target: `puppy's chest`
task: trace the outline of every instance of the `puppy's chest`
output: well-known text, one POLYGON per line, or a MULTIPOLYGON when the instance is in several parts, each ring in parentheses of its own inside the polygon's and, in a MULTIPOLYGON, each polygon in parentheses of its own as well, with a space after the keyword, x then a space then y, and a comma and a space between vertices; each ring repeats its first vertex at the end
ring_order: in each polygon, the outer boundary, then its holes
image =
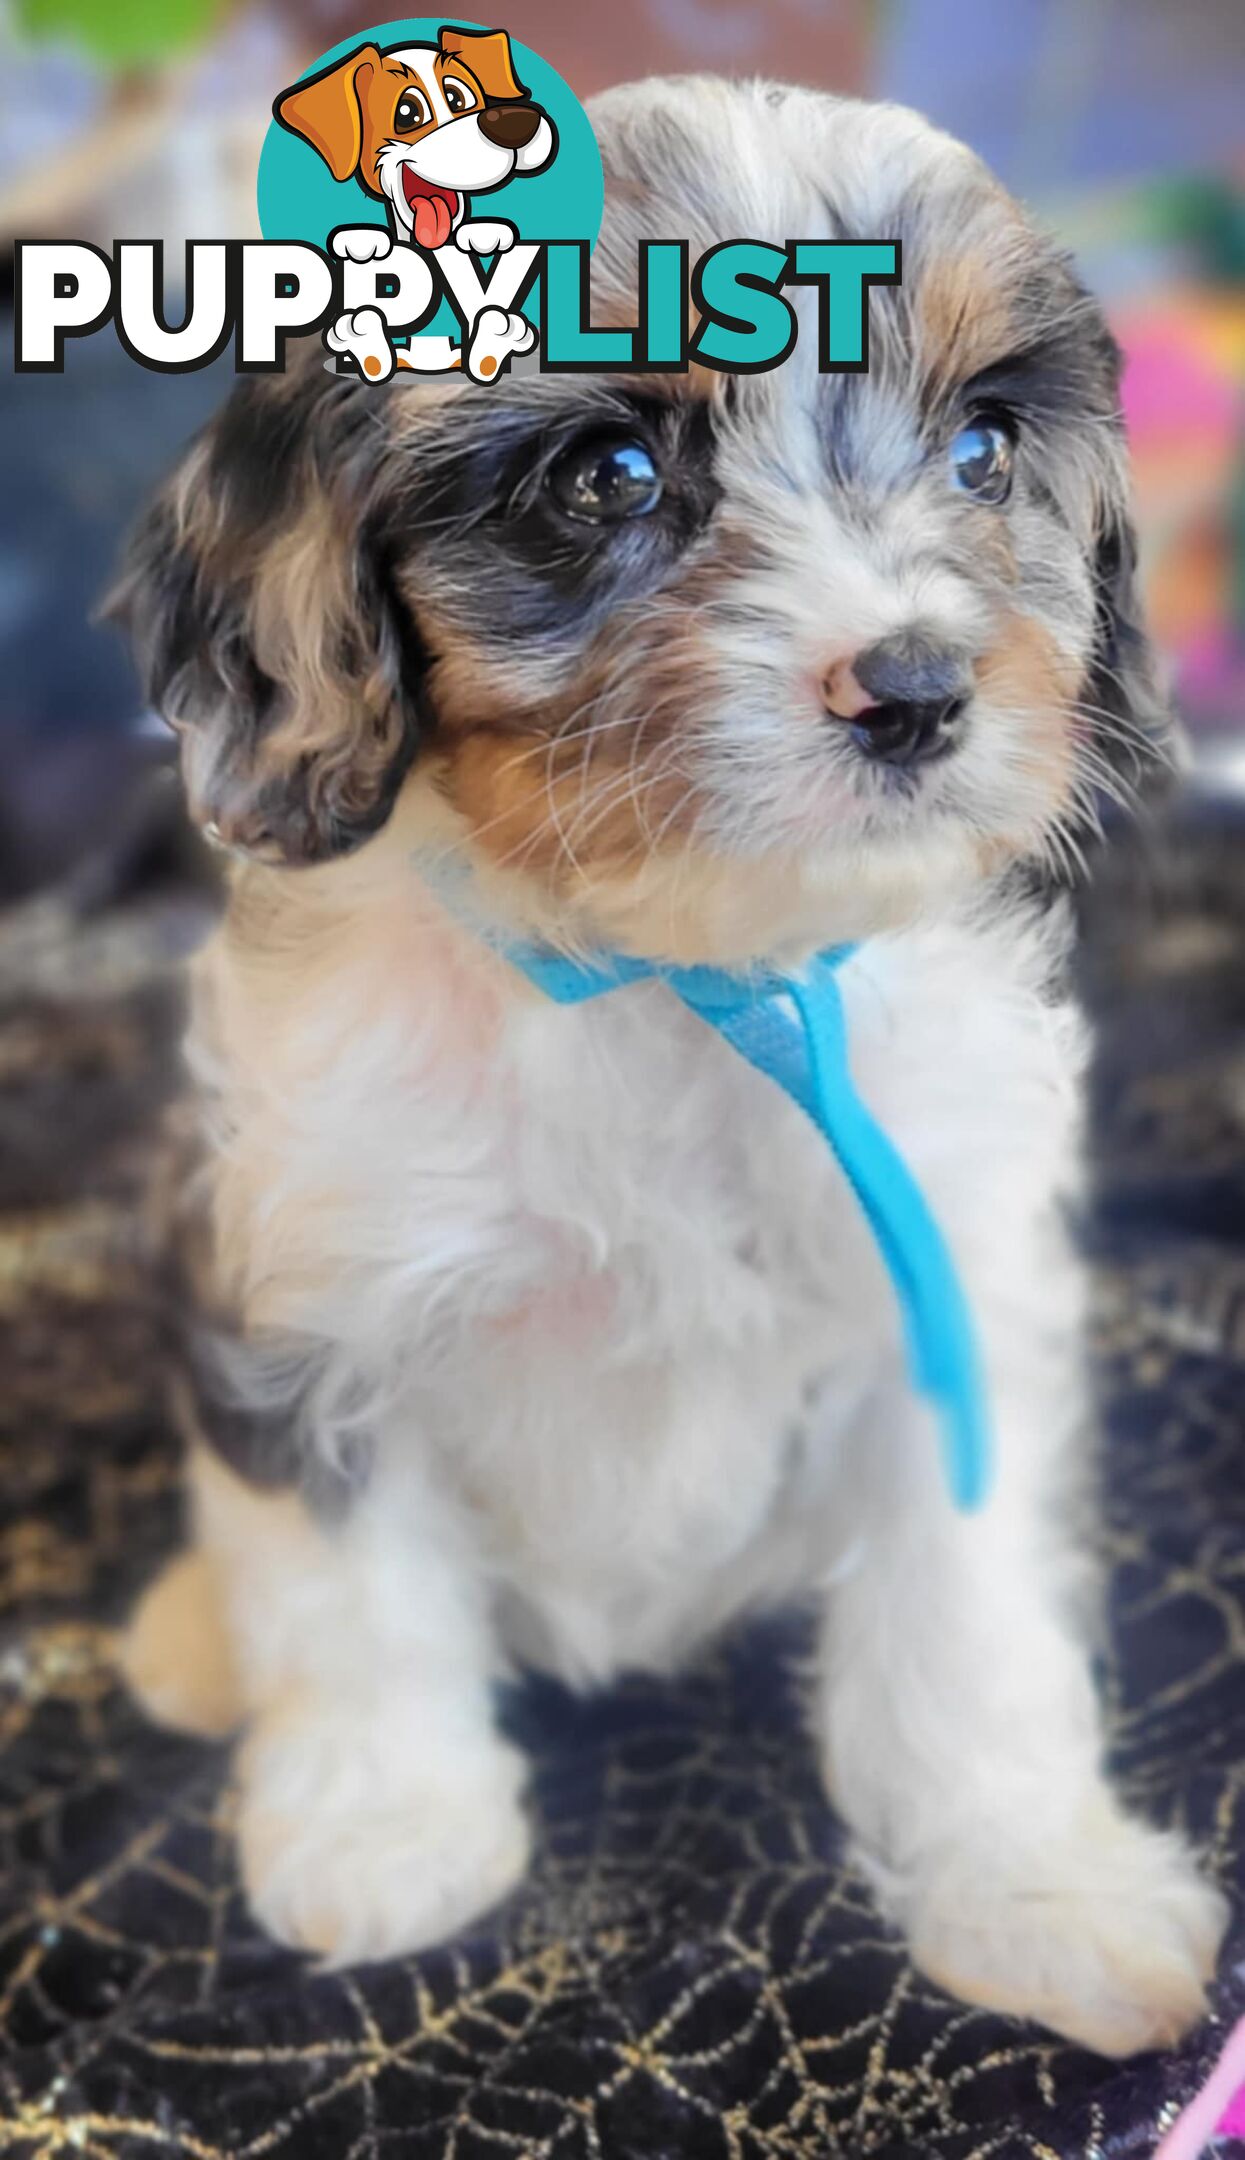
POLYGON ((659 986, 647 986, 586 1007, 525 1009, 514 1032, 506 1084, 498 1096, 498 1133, 519 1223, 550 1262, 550 1287, 591 1311, 596 1280, 596 1319, 604 1320, 612 1291, 638 1320, 645 1296, 668 1327, 733 1335, 740 1328, 765 1331, 784 1313, 788 1330, 805 1302, 825 1303, 843 1263, 868 1243, 852 1197, 825 1141, 773 1081, 749 1068, 728 1045, 659 986))

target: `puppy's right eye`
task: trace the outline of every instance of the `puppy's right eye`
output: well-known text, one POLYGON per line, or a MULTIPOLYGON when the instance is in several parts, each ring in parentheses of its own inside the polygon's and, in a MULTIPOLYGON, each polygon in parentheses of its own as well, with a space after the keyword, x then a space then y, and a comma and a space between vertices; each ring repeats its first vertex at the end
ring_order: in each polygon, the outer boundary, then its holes
POLYGON ((426 100, 418 90, 410 89, 403 94, 396 107, 394 124, 399 130, 408 131, 427 124, 430 117, 430 111, 426 100))
POLYGON ((618 522, 653 512, 663 496, 663 478, 651 448, 638 438, 598 434, 578 442, 562 453, 550 469, 547 485, 558 505, 571 517, 599 524, 618 522))

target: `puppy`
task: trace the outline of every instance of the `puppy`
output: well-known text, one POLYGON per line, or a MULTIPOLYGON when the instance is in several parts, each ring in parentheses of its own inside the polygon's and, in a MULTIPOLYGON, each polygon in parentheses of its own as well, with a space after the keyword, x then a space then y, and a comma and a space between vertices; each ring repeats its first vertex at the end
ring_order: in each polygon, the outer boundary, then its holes
POLYGON ((181 1389, 193 1445, 195 1549, 148 1596, 129 1640, 132 1681, 155 1715, 193 1731, 240 1731, 240 1855, 254 1911, 274 1934, 343 1962, 405 1952, 452 1934, 520 1880, 528 1849, 523 1763, 493 1723, 493 1683, 517 1662, 595 1686, 627 1667, 669 1668, 743 1611, 804 1597, 819 1613, 811 1724, 829 1793, 919 1967, 951 1990, 1113 2054, 1171 2041, 1200 2014, 1225 1915, 1181 1841, 1131 1815, 1109 1787, 1090 1665, 1084 1491, 1092 1448, 1081 1275, 1063 1213, 1080 1180, 1082 1029, 1063 982, 1064 917, 1051 896, 1107 793, 1129 795, 1164 758, 1168 724, 1140 623, 1115 351, 1094 301, 976 158, 910 113, 774 86, 702 79, 616 89, 593 107, 608 175, 594 320, 632 322, 640 237, 898 236, 904 283, 872 294, 869 372, 819 375, 814 315, 786 365, 768 375, 508 378, 483 398, 449 381, 373 390, 327 377, 314 358, 238 389, 138 536, 126 594, 154 698, 179 730, 192 812, 234 855, 226 922, 200 960, 190 1053, 202 1100, 202 1169, 185 1187, 186 1242, 199 1311, 181 1389), (656 982, 567 1008, 545 1000, 503 957, 517 938, 737 968, 859 940, 842 976, 855 1080, 921 1182, 956 1255, 980 1328, 997 1432, 998 1480, 985 1513, 960 1517, 946 1501, 927 1415, 905 1373, 895 1299, 855 1200, 811 1124, 656 982))

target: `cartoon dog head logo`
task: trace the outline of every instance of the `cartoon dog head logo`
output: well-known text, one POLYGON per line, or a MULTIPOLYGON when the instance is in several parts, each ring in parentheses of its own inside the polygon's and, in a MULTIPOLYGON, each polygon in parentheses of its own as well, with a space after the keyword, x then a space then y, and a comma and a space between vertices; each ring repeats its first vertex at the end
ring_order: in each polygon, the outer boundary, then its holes
POLYGON ((553 67, 502 28, 446 23, 435 16, 400 19, 361 30, 277 95, 259 169, 259 208, 265 238, 302 241, 319 249, 333 269, 332 317, 323 331, 330 370, 382 385, 400 370, 432 375, 457 370, 477 384, 493 384, 515 364, 539 366, 537 317, 544 301, 544 250, 551 240, 590 250, 599 227, 604 192, 599 151, 585 109, 553 67))
POLYGON ((495 190, 514 178, 543 172, 557 154, 557 129, 516 75, 509 36, 504 30, 478 31, 444 25, 435 44, 411 44, 383 50, 370 43, 281 93, 274 105, 274 117, 313 146, 338 182, 354 178, 367 194, 385 202, 394 240, 437 251, 464 225, 469 198, 495 190))

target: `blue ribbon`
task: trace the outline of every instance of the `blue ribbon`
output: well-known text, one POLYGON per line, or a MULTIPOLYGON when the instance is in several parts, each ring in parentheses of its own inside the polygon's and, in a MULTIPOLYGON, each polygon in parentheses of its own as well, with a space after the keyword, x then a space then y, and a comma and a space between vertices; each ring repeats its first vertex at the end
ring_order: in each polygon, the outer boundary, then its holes
POLYGON ((978 1509, 987 1496, 991 1471, 991 1443, 985 1386, 973 1322, 960 1279, 937 1224, 902 1158, 856 1092, 851 1076, 838 970, 856 948, 827 948, 799 972, 738 975, 712 967, 677 968, 612 954, 586 963, 531 945, 501 947, 504 956, 542 992, 560 1004, 576 1004, 636 981, 659 979, 745 1059, 779 1085, 803 1110, 829 1144, 867 1217, 898 1296, 912 1383, 929 1401, 939 1419, 945 1474, 952 1500, 962 1510, 978 1509))

